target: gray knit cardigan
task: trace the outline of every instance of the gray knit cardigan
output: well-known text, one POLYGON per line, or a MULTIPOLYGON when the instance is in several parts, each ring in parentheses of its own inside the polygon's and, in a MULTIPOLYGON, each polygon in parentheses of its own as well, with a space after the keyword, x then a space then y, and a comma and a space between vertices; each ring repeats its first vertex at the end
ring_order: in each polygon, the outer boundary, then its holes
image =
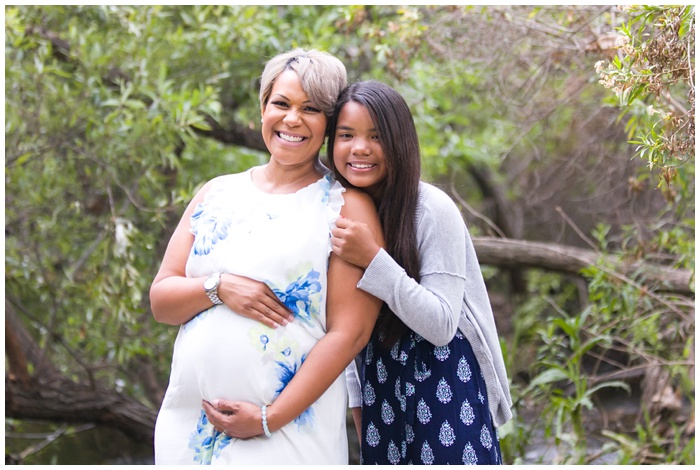
MULTIPOLYGON (((361 289, 385 301, 391 309, 408 327, 436 346, 445 345, 452 340, 458 328, 468 338, 479 364, 486 384, 490 411, 495 425, 499 427, 512 417, 509 384, 491 307, 472 241, 458 208, 449 196, 435 186, 421 181, 417 214, 417 239, 420 257, 420 284, 410 278, 385 250, 381 249, 367 268, 358 285, 361 289)), ((361 389, 357 372, 357 359, 346 370, 350 407, 361 407, 361 389)))

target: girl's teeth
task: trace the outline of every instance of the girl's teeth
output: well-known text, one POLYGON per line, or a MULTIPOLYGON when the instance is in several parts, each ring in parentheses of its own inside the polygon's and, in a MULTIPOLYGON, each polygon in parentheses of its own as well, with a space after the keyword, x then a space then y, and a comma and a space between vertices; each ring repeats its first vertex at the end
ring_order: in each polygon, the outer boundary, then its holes
POLYGON ((374 165, 368 164, 351 164, 354 168, 363 169, 371 168, 374 165))
POLYGON ((296 137, 284 134, 285 133, 279 133, 279 136, 284 140, 291 142, 301 142, 303 139, 303 137, 296 137))

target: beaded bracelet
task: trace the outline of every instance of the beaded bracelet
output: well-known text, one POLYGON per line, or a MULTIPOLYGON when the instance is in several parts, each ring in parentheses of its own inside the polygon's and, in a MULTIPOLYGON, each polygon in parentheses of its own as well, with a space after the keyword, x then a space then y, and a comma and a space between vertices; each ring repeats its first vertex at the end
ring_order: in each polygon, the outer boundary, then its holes
POLYGON ((268 405, 264 405, 261 407, 262 419, 262 425, 264 434, 269 438, 270 436, 271 438, 271 433, 269 429, 267 421, 266 410, 268 405))

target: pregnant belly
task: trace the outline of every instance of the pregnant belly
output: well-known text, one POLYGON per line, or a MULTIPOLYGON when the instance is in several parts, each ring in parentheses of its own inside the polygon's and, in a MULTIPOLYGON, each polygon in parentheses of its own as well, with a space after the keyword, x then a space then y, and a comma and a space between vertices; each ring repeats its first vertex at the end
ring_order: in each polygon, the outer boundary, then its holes
POLYGON ((203 399, 210 401, 217 398, 249 401, 257 404, 271 403, 275 396, 291 379, 303 360, 317 340, 309 331, 297 322, 273 330, 234 313, 223 305, 202 313, 182 328, 175 346, 173 367, 177 368, 181 383, 203 399))

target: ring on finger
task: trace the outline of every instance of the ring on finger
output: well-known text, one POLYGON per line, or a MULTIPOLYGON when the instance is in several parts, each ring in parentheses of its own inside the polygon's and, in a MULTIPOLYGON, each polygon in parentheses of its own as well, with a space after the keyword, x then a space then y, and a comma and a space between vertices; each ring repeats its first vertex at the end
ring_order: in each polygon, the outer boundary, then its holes
POLYGON ((228 434, 226 430, 224 429, 223 428, 222 433, 226 436, 228 436, 228 434))

